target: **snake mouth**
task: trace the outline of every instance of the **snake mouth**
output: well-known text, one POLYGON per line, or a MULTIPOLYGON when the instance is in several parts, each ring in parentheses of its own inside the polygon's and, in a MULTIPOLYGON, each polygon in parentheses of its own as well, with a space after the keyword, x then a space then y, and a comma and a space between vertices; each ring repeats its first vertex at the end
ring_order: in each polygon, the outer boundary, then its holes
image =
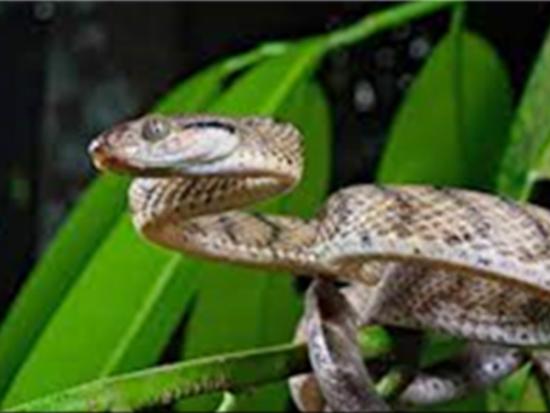
POLYGON ((103 171, 108 170, 110 162, 109 161, 108 151, 104 150, 106 145, 105 140, 100 137, 93 140, 88 147, 88 152, 91 158, 93 164, 98 170, 103 171))
POLYGON ((109 150, 109 146, 105 139, 101 136, 93 140, 88 147, 88 152, 92 160, 93 165, 100 171, 118 171, 122 172, 126 169, 125 163, 112 154, 112 151, 109 150))
MULTIPOLYGON (((100 136, 91 142, 88 148, 88 152, 95 168, 102 172, 107 171, 124 174, 139 175, 143 172, 142 169, 137 166, 132 165, 123 159, 114 152, 108 142, 103 136, 100 136)), ((148 175, 152 172, 148 171, 148 175)))

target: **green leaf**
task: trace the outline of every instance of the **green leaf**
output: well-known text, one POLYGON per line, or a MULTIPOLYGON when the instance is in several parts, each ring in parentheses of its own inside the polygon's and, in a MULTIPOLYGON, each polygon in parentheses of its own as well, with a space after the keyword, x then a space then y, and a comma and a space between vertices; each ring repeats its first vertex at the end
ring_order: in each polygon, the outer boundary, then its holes
POLYGON ((116 221, 125 206, 125 198, 124 191, 129 180, 113 175, 106 175, 97 179, 80 198, 78 205, 69 216, 29 276, 10 309, 0 329, 0 396, 4 393, 11 380, 31 350, 36 340, 67 292, 75 281, 98 245, 116 221))
POLYGON ((488 392, 487 403, 489 411, 504 411, 508 412, 517 411, 521 403, 522 398, 524 398, 531 371, 531 364, 528 363, 497 385, 495 388, 488 392))
MULTIPOLYGON (((100 376, 148 365, 154 361, 179 318, 190 296, 191 281, 180 275, 180 268, 168 253, 145 245, 144 241, 136 237, 126 214, 120 215, 124 209, 128 179, 111 176, 103 176, 98 178, 81 200, 32 274, 11 311, 0 333, 0 389, 8 384, 16 372, 20 369, 3 403, 9 405, 100 376)), ((215 64, 180 84, 165 98, 160 101, 156 108, 164 113, 202 110, 200 105, 214 97, 226 77, 246 65, 240 63, 241 55, 215 64)), ((254 63, 251 54, 246 54, 246 63, 254 63)), ((256 50, 256 61, 261 57, 256 50)))
POLYGON ((175 263, 166 264, 172 254, 146 244, 137 236, 126 213, 95 255, 53 317, 18 375, 5 400, 6 405, 67 387, 92 378, 104 376, 114 372, 138 368, 155 361, 161 348, 154 342, 160 339, 163 343, 170 333, 191 293, 192 282, 184 276, 173 276, 175 263), (40 376, 46 376, 48 380, 40 380, 40 376))
POLYGON ((258 65, 255 69, 248 72, 225 93, 209 110, 218 113, 233 115, 273 115, 278 111, 298 83, 312 73, 326 49, 325 39, 314 39, 299 43, 282 56, 270 58, 258 65))
POLYGON ((506 149, 498 181, 499 192, 520 199, 527 199, 536 181, 543 178, 550 179, 550 30, 546 35, 543 45, 536 60, 512 124, 510 143, 506 149))
POLYGON ((525 412, 548 412, 548 407, 545 401, 546 400, 542 392, 548 390, 544 387, 539 386, 539 385, 531 370, 529 376, 529 377, 526 383, 522 397, 518 401, 518 406, 516 411, 525 412))
MULTIPOLYGON (((292 278, 271 272, 207 263, 201 270, 201 285, 197 305, 187 328, 184 355, 185 359, 216 353, 277 343, 290 338, 299 312, 299 300, 292 287, 292 278)), ((330 125, 326 100, 318 86, 309 84, 308 79, 322 49, 317 45, 307 45, 292 53, 266 61, 238 80, 216 105, 216 111, 227 113, 253 113, 257 111, 296 123, 304 134, 308 159, 303 183, 291 194, 269 203, 257 209, 271 213, 289 213, 301 215, 311 215, 325 196, 327 184, 330 125), (245 91, 249 93, 248 102, 245 91)), ((287 399, 286 384, 278 384, 259 390, 241 403, 239 407, 245 410, 282 410, 287 399)), ((181 405, 188 410, 213 410, 220 400, 211 396, 185 402, 181 405)))
POLYGON ((191 110, 195 110, 207 108, 222 93, 225 80, 236 73, 253 65, 268 57, 281 55, 288 51, 289 46, 281 42, 264 44, 248 52, 235 56, 226 59, 221 62, 214 64, 202 70, 191 78, 185 80, 175 87, 154 106, 153 111, 158 113, 169 114, 181 113, 182 109, 191 110))
POLYGON ((458 52, 454 37, 448 35, 440 42, 411 86, 393 122, 388 140, 378 172, 378 180, 386 182, 425 183, 462 186, 489 189, 494 185, 503 149, 507 142, 507 129, 511 113, 511 97, 509 81, 505 68, 491 46, 477 35, 470 33, 461 33, 458 52), (460 78, 456 78, 454 67, 458 68, 460 78))

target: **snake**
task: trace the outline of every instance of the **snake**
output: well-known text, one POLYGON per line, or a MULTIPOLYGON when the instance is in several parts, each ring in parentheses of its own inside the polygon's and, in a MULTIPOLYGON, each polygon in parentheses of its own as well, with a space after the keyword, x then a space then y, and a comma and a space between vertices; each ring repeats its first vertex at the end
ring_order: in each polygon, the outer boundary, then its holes
MULTIPOLYGON (((331 293, 332 298, 351 301, 348 310, 357 321, 342 324, 327 330, 320 306, 326 299, 316 287, 311 295, 306 338, 311 354, 321 356, 311 360, 320 392, 329 405, 326 409, 338 410, 342 405, 336 400, 346 392, 357 399, 351 410, 366 410, 383 406, 368 393, 357 395, 356 383, 372 388, 372 381, 359 366, 353 379, 338 360, 349 356, 351 365, 357 365, 356 343, 348 343, 350 351, 339 355, 338 344, 348 339, 351 326, 373 323, 422 330, 432 330, 490 345, 530 349, 550 344, 550 212, 538 206, 475 190, 414 184, 402 185, 357 184, 333 192, 313 217, 305 219, 288 215, 263 214, 249 209, 254 204, 292 191, 301 180, 306 162, 302 134, 295 125, 268 117, 248 116, 237 117, 208 114, 159 115, 149 114, 114 125, 93 139, 88 149, 94 165, 100 170, 129 175, 133 178, 128 190, 128 201, 134 227, 149 242, 190 256, 274 270, 282 270, 328 282, 345 282, 355 291, 368 291, 368 294, 331 293), (345 386, 335 385, 340 379, 350 383, 345 386)), ((404 393, 410 400, 439 399, 442 393, 427 397, 426 385, 434 392, 434 380, 447 390, 458 382, 429 372, 418 376, 404 393)), ((472 346, 464 357, 482 366, 486 358, 476 356, 484 353, 494 358, 497 353, 472 346)), ((468 382, 486 383, 486 369, 474 368, 461 376, 468 382)), ((509 351, 497 359, 507 358, 504 366, 516 366, 518 357, 509 351)))

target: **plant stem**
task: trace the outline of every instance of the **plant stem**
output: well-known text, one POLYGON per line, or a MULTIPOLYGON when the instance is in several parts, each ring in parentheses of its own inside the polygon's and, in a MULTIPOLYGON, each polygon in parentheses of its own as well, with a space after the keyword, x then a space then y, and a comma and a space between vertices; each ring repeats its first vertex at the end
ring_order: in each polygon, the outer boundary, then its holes
POLYGON ((328 48, 333 49, 349 45, 357 42, 373 34, 396 27, 411 20, 420 18, 424 16, 445 8, 453 6, 457 3, 455 1, 420 1, 390 8, 386 10, 369 15, 351 26, 338 30, 328 34, 328 48))
MULTIPOLYGON (((142 370, 137 372, 101 379, 26 403, 7 409, 11 411, 101 411, 127 409, 134 410, 148 406, 168 404, 180 399, 206 393, 222 391, 238 391, 245 388, 285 379, 291 376, 310 371, 306 345, 301 342, 245 351, 210 357, 142 370)), ((360 336, 370 336, 360 339, 365 359, 372 359, 389 353, 394 345, 391 338, 382 328, 375 326, 362 329, 360 336)))

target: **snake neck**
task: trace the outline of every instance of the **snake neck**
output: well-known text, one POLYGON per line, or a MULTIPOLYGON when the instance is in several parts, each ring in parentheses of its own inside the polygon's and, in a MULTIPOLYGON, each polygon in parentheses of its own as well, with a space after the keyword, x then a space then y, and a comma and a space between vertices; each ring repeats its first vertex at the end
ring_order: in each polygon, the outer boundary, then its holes
POLYGON ((292 217, 269 215, 235 210, 272 197, 291 189, 295 183, 292 177, 213 177, 195 178, 138 178, 133 181, 129 191, 129 199, 135 226, 142 235, 150 241, 173 250, 199 257, 266 268, 310 272, 318 271, 314 262, 320 261, 310 252, 316 236, 316 223, 292 217))

